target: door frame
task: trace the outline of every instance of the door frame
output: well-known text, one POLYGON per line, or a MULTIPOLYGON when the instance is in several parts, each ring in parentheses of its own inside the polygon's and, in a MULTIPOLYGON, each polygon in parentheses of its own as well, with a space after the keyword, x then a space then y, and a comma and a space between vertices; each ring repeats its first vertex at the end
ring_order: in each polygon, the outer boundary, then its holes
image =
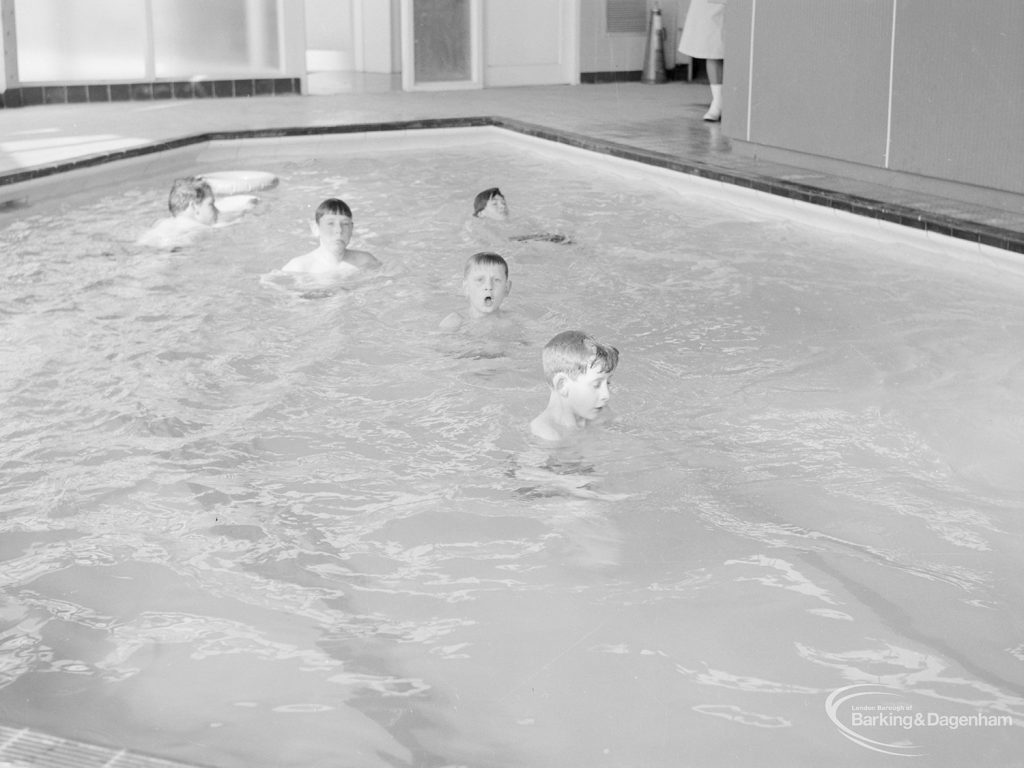
POLYGON ((406 91, 420 91, 470 89, 483 89, 483 32, 484 34, 482 0, 469 0, 470 8, 470 79, 457 81, 436 81, 421 83, 415 82, 415 58, 413 20, 413 4, 416 0, 401 0, 401 11, 402 88, 406 91))

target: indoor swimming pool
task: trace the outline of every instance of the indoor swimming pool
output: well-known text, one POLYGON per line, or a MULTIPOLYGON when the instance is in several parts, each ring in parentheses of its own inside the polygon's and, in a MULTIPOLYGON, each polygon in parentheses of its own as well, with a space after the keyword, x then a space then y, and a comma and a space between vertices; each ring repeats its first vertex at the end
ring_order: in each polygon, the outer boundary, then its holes
POLYGON ((1024 749, 1024 597, 1019 574, 1024 552, 1024 270, 1014 257, 709 182, 487 129, 215 143, 126 171, 99 169, 89 182, 0 210, 0 468, 0 724, 214 768, 464 767, 892 766, 919 755, 931 766, 1010 765, 1024 749), (577 327, 620 349, 608 425, 562 447, 537 442, 526 427, 548 401, 539 350, 554 333, 577 327), (251 214, 175 250, 144 249, 135 241, 164 211, 175 175, 253 167, 279 176, 251 214), (289 285, 276 270, 315 245, 308 222, 325 197, 341 197, 354 209, 354 246, 374 253, 383 267, 315 292, 289 285), (506 256, 512 284, 502 323, 442 332, 440 320, 466 304, 459 287, 466 258, 485 249, 506 256), (512 210, 507 224, 472 219, 473 195, 498 185, 512 210), (535 231, 565 234, 570 244, 513 239, 535 231))

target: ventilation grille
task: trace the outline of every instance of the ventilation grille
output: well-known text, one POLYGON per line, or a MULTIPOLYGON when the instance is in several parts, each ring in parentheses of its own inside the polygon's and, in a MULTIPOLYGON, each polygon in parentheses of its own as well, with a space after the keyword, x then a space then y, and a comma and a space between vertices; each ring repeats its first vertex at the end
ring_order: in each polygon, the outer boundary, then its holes
POLYGON ((647 30, 647 0, 606 0, 606 29, 608 34, 644 34, 647 30))

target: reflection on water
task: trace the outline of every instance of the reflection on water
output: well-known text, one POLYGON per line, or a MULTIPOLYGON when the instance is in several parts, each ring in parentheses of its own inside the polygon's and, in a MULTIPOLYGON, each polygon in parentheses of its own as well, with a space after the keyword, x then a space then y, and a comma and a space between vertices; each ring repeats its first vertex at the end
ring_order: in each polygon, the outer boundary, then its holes
POLYGON ((883 725, 850 737, 825 712, 832 692, 864 681, 890 686, 921 713, 1011 715, 1018 726, 918 729, 902 736, 934 765, 1006 764, 1020 754, 1023 707, 1019 513, 1024 457, 1022 285, 1011 275, 993 278, 949 257, 809 230, 619 177, 612 179, 487 147, 439 153, 276 163, 281 182, 249 220, 172 254, 141 254, 128 221, 144 226, 163 205, 164 185, 55 202, 47 208, 0 212, 0 385, 5 413, 0 425, 0 721, 212 766, 661 766, 754 764, 765 753, 778 765, 862 765, 879 757, 856 739, 893 740, 883 725), (547 401, 538 352, 555 331, 582 327, 623 351, 613 396, 618 421, 571 447, 538 446, 525 427, 547 401), (465 190, 483 188, 498 156, 509 177, 500 182, 522 216, 573 234, 572 247, 516 241, 506 251, 516 290, 503 305, 504 323, 441 333, 437 322, 466 301, 459 291, 465 258, 488 245, 465 220, 465 190), (353 242, 382 258, 381 272, 313 294, 267 284, 266 276, 306 245, 309 201, 322 199, 325 184, 362 211, 353 242))

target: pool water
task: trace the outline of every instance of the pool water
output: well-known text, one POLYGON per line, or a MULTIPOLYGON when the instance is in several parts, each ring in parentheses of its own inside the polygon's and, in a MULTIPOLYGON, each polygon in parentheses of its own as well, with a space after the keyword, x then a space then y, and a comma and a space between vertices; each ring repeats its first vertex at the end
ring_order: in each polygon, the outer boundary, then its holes
POLYGON ((873 225, 817 228, 696 181, 499 142, 488 136, 424 150, 380 143, 246 157, 282 179, 247 219, 172 252, 141 249, 133 241, 163 211, 171 175, 0 212, 0 468, 0 722, 207 766, 851 766, 899 764, 894 754, 924 755, 929 766, 1006 765, 1020 759, 1024 710, 1024 602, 1019 574, 1024 552, 1024 277, 961 246, 900 237, 873 225), (622 351, 611 402, 617 420, 566 447, 538 445, 526 427, 547 401, 539 349, 566 328, 581 328, 622 351), (341 196, 355 211, 354 243, 383 261, 381 271, 313 294, 267 281, 285 261, 316 246, 307 224, 319 200, 341 196), (484 248, 507 256, 513 285, 502 325, 443 334, 437 323, 466 302, 459 292, 464 259, 484 248), (506 195, 514 218, 506 227, 470 220, 473 195, 496 184, 506 195), (853 684, 874 685, 873 709, 828 714, 829 697, 853 684), (925 725, 862 724, 890 700, 926 715, 925 725), (568 234, 572 245, 507 239, 538 230, 568 234))

